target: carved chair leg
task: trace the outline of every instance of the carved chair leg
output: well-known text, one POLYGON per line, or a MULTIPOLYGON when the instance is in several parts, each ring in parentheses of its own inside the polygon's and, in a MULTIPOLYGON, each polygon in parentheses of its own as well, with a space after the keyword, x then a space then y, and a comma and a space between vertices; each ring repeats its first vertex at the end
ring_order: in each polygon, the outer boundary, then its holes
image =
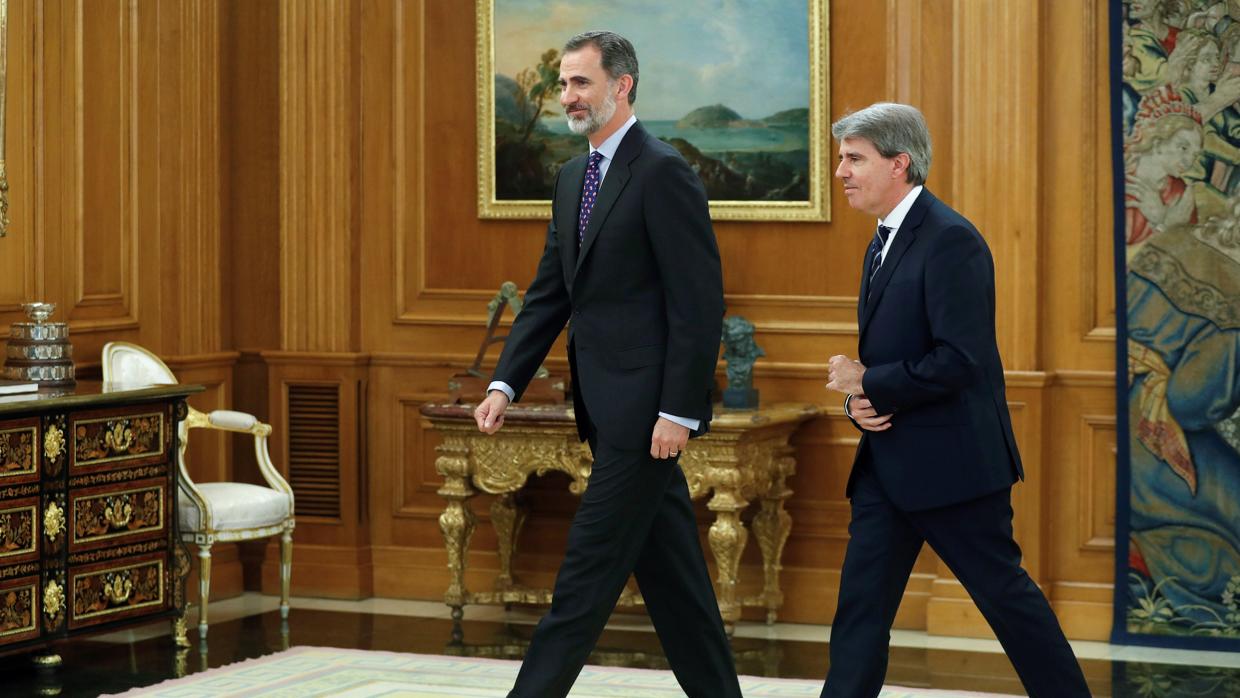
POLYGON ((200 598, 199 635, 200 639, 205 638, 208 630, 208 610, 211 574, 211 544, 202 544, 197 547, 200 567, 200 575, 199 586, 200 598))
POLYGON ((292 534, 290 530, 285 530, 281 537, 281 603, 280 610, 282 619, 287 619, 289 611, 290 584, 292 560, 292 534))

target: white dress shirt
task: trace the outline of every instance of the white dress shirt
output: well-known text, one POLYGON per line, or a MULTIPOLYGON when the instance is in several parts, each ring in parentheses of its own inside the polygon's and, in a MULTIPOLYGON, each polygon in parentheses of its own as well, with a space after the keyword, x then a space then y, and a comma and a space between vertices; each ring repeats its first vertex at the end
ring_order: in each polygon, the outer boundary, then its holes
POLYGON ((886 227, 891 231, 887 238, 880 257, 880 268, 905 217, 924 188, 923 186, 919 185, 913 188, 895 207, 886 217, 878 221, 878 225, 886 227))
MULTIPOLYGON (((591 154, 596 151, 602 153, 603 157, 599 164, 600 188, 618 148, 624 137, 638 119, 633 115, 614 133, 605 140, 596 148, 591 146, 590 150, 591 154)), ((680 417, 661 412, 657 415, 692 430, 697 430, 700 426, 700 420, 680 417)), ((499 390, 505 393, 511 401, 515 399, 515 391, 504 381, 494 381, 488 387, 488 394, 493 390, 499 390)))

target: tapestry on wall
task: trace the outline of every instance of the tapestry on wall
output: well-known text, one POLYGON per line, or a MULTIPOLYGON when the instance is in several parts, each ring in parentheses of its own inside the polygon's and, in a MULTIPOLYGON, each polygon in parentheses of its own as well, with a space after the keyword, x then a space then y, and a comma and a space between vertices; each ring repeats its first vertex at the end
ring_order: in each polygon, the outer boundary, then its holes
POLYGON ((1113 139, 1115 166, 1118 392, 1116 570, 1114 640, 1118 642, 1224 649, 1240 648, 1240 5, 1240 0, 1111 0, 1113 139))

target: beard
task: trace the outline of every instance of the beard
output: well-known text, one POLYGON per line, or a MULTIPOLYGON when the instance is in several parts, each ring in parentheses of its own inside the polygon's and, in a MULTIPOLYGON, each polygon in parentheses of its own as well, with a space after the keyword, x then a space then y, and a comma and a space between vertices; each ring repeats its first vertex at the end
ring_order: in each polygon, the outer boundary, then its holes
POLYGON ((596 110, 593 106, 585 103, 586 115, 582 118, 576 118, 570 114, 566 114, 567 123, 570 130, 577 135, 591 135, 611 120, 617 110, 617 103, 613 94, 609 90, 605 95, 602 105, 596 110))

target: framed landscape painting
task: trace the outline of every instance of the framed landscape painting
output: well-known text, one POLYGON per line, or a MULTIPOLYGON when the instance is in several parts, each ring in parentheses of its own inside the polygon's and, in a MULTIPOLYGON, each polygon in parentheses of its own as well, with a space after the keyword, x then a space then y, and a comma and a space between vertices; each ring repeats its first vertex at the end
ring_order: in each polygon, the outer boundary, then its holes
POLYGON ((677 0, 477 0, 478 157, 478 205, 481 218, 547 218, 554 175, 565 162, 588 151, 587 138, 570 133, 558 99, 559 52, 567 39, 585 30, 606 29, 621 34, 634 44, 641 67, 635 113, 649 132, 676 147, 703 180, 714 220, 829 221, 827 137, 829 106, 827 0, 677 0))

